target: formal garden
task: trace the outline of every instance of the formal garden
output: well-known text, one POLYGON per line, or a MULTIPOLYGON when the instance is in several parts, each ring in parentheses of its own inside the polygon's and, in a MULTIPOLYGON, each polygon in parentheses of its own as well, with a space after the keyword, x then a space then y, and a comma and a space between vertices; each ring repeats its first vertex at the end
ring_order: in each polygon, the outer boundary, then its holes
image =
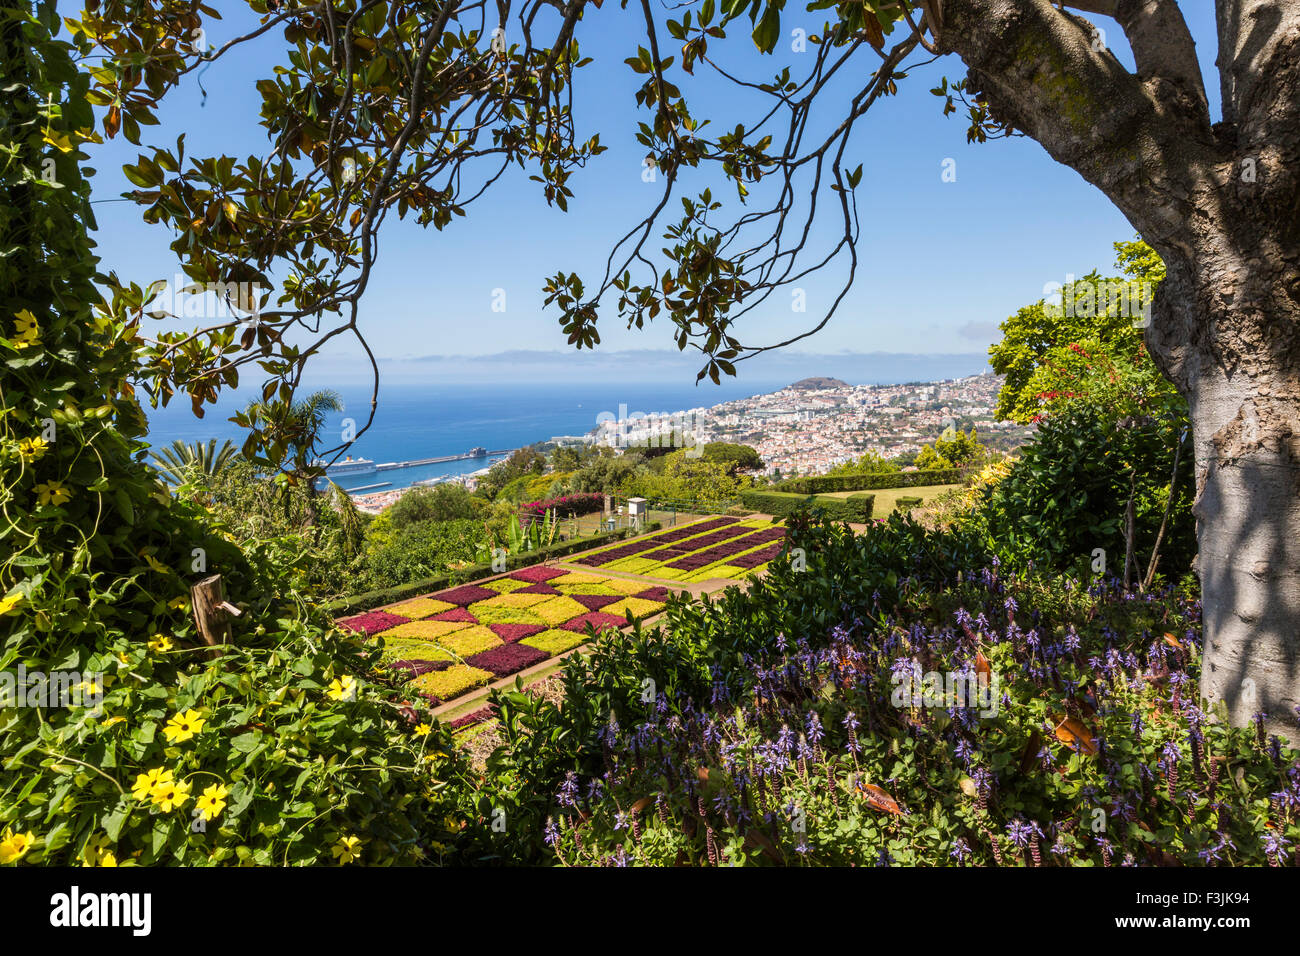
POLYGON ((959 113, 971 143, 1026 132, 1109 195, 1142 236, 1115 242, 1114 275, 1070 279, 1060 294, 1074 304, 1103 282, 1117 297, 1070 312, 1046 295, 1002 320, 988 360, 1003 381, 995 415, 1034 430, 1010 456, 961 431, 929 435, 904 462, 868 454, 821 474, 771 482, 748 445, 707 443, 701 452, 522 447, 469 487, 419 488, 378 516, 323 479, 320 458, 344 455, 320 431, 335 396, 303 386, 303 369, 339 335, 372 359, 360 307, 389 213, 441 233, 512 164, 526 169, 546 205, 567 211, 573 178, 608 148, 571 115, 582 1, 503 46, 462 10, 411 4, 310 5, 249 0, 247 33, 210 47, 203 32, 222 17, 207 4, 98 0, 79 9, 1 0, 0 228, 0 866, 655 865, 1123 867, 1300 865, 1300 763, 1294 702, 1296 483, 1293 106, 1298 23, 1283 4, 1274 35, 1248 26, 1249 11, 1220 4, 1224 113, 1213 124, 1189 32, 1176 4, 1116 5, 1139 68, 1131 75, 1067 4, 957 2, 937 4, 818 2, 810 81, 863 53, 862 87, 820 146, 803 140, 808 107, 789 71, 742 88, 790 112, 792 138, 694 116, 680 87, 732 35, 768 56, 791 25, 782 3, 704 3, 684 13, 641 5, 648 36, 627 61, 646 122, 631 131, 663 198, 610 256, 604 281, 559 271, 539 283, 567 346, 595 348, 603 300, 632 331, 657 318, 714 383, 768 347, 742 343, 736 318, 812 270, 789 199, 808 184, 845 231, 830 252, 854 251, 873 176, 841 164, 854 121, 906 79, 911 56, 956 55, 971 72, 932 91, 944 116, 959 113), (159 282, 121 276, 101 263, 91 160, 107 139, 132 143, 125 194, 199 287, 219 284, 227 311, 205 328, 157 325, 159 282), (264 38, 281 44, 258 63, 249 121, 263 156, 196 155, 163 100, 228 54, 264 38), (155 447, 144 409, 179 403, 200 419, 241 382, 259 396, 231 415, 244 441, 155 447), (597 528, 607 495, 674 503, 673 521, 597 528), (741 211, 710 189, 674 197, 678 174, 700 166, 735 193, 741 211), (1125 304, 1158 287, 1151 324, 1137 323, 1125 304))

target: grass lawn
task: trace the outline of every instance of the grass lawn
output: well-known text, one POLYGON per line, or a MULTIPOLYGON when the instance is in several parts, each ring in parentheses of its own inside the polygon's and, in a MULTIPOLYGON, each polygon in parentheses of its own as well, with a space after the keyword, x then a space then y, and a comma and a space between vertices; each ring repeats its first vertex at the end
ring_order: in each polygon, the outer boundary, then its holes
POLYGON ((897 500, 901 497, 920 497, 923 503, 948 491, 962 487, 959 483, 939 485, 904 488, 880 489, 858 492, 851 491, 827 493, 828 497, 847 497, 852 494, 875 494, 872 516, 876 518, 883 518, 896 509, 897 500))

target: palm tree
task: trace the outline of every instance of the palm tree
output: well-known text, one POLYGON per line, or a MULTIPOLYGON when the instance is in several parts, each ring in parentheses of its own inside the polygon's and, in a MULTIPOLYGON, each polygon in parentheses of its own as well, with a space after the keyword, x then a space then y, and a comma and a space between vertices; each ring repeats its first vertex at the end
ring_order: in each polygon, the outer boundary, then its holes
MULTIPOLYGON (((315 447, 328 413, 340 413, 345 410, 340 394, 330 388, 313 392, 286 409, 283 405, 254 401, 246 408, 246 414, 254 424, 261 427, 283 451, 278 460, 272 463, 295 483, 300 478, 304 479, 307 498, 307 526, 315 525, 317 514, 315 504, 317 493, 312 463, 315 458, 315 447)), ((285 500, 286 514, 290 505, 287 495, 285 500)))
POLYGON ((176 440, 152 456, 153 464, 169 484, 180 485, 196 473, 205 476, 214 476, 228 466, 238 453, 233 443, 226 439, 218 449, 215 437, 205 444, 201 442, 187 443, 176 440))

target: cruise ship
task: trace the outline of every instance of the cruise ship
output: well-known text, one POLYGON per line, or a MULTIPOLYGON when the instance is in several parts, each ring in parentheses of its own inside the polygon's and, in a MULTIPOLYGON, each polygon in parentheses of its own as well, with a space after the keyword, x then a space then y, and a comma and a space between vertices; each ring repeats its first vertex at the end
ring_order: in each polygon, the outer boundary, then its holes
POLYGON ((376 463, 372 460, 364 458, 353 459, 350 455, 343 460, 327 466, 325 475, 332 477, 358 475, 373 473, 377 472, 376 463))

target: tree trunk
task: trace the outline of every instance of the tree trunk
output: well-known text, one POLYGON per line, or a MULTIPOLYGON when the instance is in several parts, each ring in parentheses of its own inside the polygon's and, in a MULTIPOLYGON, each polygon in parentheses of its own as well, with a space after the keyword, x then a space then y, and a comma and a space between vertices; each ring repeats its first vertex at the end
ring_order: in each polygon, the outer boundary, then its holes
POLYGON ((969 87, 997 120, 1036 139, 1054 159, 1073 168, 1111 199, 1165 262, 1168 275, 1160 287, 1145 338, 1155 360, 1189 402, 1194 437, 1197 528, 1205 646, 1200 691, 1211 706, 1223 703, 1233 724, 1244 724, 1263 711, 1267 730, 1300 744, 1300 516, 1300 4, 1255 0, 1219 0, 1216 4, 1222 121, 1212 126, 1195 44, 1175 0, 1075 0, 1065 5, 1115 18, 1128 39, 1136 69, 1129 73, 1086 19, 1043 0, 930 0, 927 10, 942 50, 956 52, 969 67, 969 87))
POLYGON ((1279 254, 1274 244, 1260 241, 1257 232, 1241 256, 1203 250, 1193 277, 1189 263, 1171 269, 1169 295, 1161 289, 1148 339, 1153 351, 1189 399, 1196 463, 1197 572, 1202 586, 1204 650, 1200 693, 1211 706, 1223 702, 1233 724, 1244 724, 1263 712, 1267 731, 1296 742, 1300 684, 1300 346, 1300 302, 1295 293, 1300 251, 1279 254), (1204 332, 1186 338, 1188 319, 1204 332))

